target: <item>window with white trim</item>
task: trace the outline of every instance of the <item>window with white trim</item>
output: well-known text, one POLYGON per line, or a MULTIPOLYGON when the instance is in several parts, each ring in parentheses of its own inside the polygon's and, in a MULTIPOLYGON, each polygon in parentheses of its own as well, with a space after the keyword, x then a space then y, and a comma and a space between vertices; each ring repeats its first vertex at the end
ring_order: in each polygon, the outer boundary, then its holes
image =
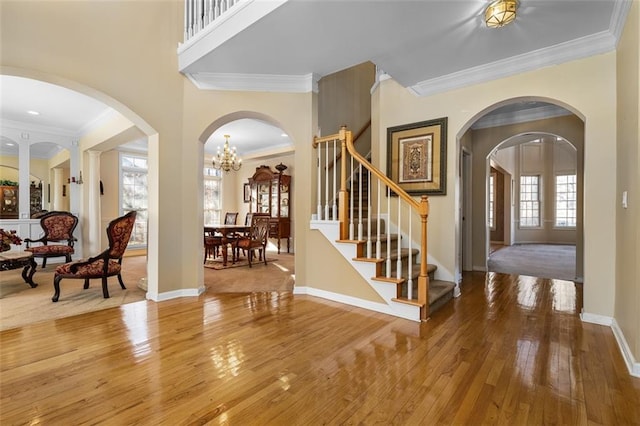
POLYGON ((488 226, 492 229, 490 230, 495 230, 495 207, 496 209, 495 202, 496 197, 495 195, 496 187, 495 183, 496 179, 496 173, 490 173, 489 178, 489 189, 488 212, 488 226))
POLYGON ((222 178, 221 171, 217 169, 204 167, 204 224, 220 223, 221 219, 221 198, 222 178))
POLYGON ((147 157, 121 153, 120 158, 120 162, 121 214, 124 215, 133 210, 137 211, 136 219, 129 243, 129 247, 145 247, 147 244, 148 193, 147 188, 147 182, 148 166, 147 157))
POLYGON ((519 193, 520 199, 519 207, 520 223, 520 227, 540 227, 540 175, 522 175, 520 178, 520 189, 519 193))
POLYGON ((577 177, 574 173, 569 175, 556 175, 555 188, 556 195, 555 202, 555 227, 576 227, 577 199, 577 187, 576 189, 577 177))

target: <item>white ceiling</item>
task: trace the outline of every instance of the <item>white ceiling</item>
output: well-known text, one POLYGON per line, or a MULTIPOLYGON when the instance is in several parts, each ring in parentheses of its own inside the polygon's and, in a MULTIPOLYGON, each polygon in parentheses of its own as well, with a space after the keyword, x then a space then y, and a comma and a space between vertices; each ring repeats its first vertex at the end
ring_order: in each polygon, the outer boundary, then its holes
MULTIPOLYGON (((0 75, 0 120, 3 126, 7 125, 24 130, 38 131, 77 140, 95 125, 99 124, 102 118, 108 116, 112 109, 99 101, 74 91, 55 85, 35 80, 12 76, 0 75), (31 115, 27 111, 37 111, 40 115, 31 115)), ((291 151, 293 146, 291 139, 280 129, 263 121, 252 119, 242 119, 226 124, 215 131, 205 145, 205 152, 211 156, 224 142, 223 134, 231 135, 229 141, 232 146, 236 146, 241 158, 267 156, 275 152, 291 151)), ((49 158, 59 152, 60 148, 58 144, 45 142, 31 145, 31 156, 37 158, 49 158)), ((17 155, 19 142, 2 135, 0 139, 0 155, 17 155)), ((136 151, 146 151, 146 141, 134 141, 124 145, 120 149, 136 151)))
MULTIPOLYGON (((285 76, 310 74, 320 77, 366 61, 371 61, 401 84, 419 95, 433 91, 430 85, 477 81, 528 67, 538 67, 614 49, 628 10, 628 3, 623 0, 520 0, 517 21, 504 28, 488 29, 481 20, 487 0, 413 0, 379 1, 350 0, 334 1, 290 0, 278 7, 271 13, 190 64, 181 67, 182 72, 229 76, 254 74, 285 76)), ((0 118, 3 124, 18 123, 26 128, 38 128, 78 138, 111 111, 107 106, 83 95, 51 84, 10 76, 0 76, 0 118), (29 110, 39 111, 39 116, 28 115, 29 110)), ((209 154, 224 142, 223 134, 231 134, 230 143, 236 146, 241 157, 259 156, 263 152, 291 149, 291 139, 282 136, 282 130, 263 122, 249 119, 229 123, 216 131, 204 147, 209 154)), ((6 153, 18 147, 8 147, 6 137, 1 137, 0 153, 6 153)), ((140 149, 140 141, 130 146, 140 149)), ((539 103, 528 108, 540 108, 539 103)))

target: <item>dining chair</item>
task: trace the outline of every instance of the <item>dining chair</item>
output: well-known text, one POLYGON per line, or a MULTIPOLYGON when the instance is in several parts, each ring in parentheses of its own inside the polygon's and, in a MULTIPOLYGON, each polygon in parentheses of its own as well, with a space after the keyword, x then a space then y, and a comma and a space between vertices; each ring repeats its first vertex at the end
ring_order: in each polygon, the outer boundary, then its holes
POLYGON ((78 240, 72 235, 78 223, 78 217, 66 211, 52 211, 45 214, 40 217, 40 225, 44 232, 43 236, 37 239, 24 238, 26 245, 25 251, 31 252, 34 258, 42 258, 42 268, 46 267, 47 258, 60 257, 65 257, 65 262, 71 262, 71 255, 75 253, 74 246, 74 242, 78 240), (39 243, 40 245, 31 246, 35 243, 39 243))
POLYGON ((255 251, 258 250, 259 255, 258 259, 262 259, 265 265, 267 264, 266 253, 266 247, 268 240, 268 235, 270 227, 270 222, 271 216, 267 213, 254 213, 251 218, 251 226, 248 235, 239 237, 235 244, 236 248, 239 250, 241 249, 247 252, 247 255, 249 266, 252 267, 252 260, 255 254, 255 251))
MULTIPOLYGON (((213 234, 205 231, 204 238, 204 247, 205 251, 204 256, 204 262, 206 263, 207 258, 211 256, 215 258, 221 255, 219 251, 222 244, 223 235, 219 233, 213 234)), ((235 225, 237 221, 238 212, 227 212, 225 214, 224 225, 235 225)), ((228 242, 233 242, 235 239, 235 235, 228 234, 226 237, 228 242)))
POLYGON ((106 233, 108 237, 109 245, 103 252, 86 260, 66 263, 57 267, 54 276, 54 295, 51 300, 57 303, 60 293, 60 283, 62 279, 84 279, 84 289, 89 289, 89 280, 100 278, 102 279, 103 298, 109 298, 109 293, 107 283, 107 277, 116 276, 122 289, 126 289, 121 276, 122 263, 122 259, 130 238, 135 223, 136 211, 132 211, 123 216, 115 219, 109 223, 106 233))

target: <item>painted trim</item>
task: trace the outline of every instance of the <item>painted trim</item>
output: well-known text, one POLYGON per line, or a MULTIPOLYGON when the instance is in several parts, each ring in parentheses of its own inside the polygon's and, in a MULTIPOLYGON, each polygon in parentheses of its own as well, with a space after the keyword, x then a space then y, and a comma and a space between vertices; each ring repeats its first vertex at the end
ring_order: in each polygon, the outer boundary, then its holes
POLYGON ((401 318, 415 322, 420 322, 420 320, 415 318, 400 316, 398 311, 392 309, 389 305, 370 301, 354 297, 327 291, 311 287, 299 287, 294 289, 294 294, 303 294, 321 298, 352 306, 361 308, 401 318))
POLYGON ((174 299, 182 297, 197 297, 204 293, 206 289, 203 286, 197 289, 193 288, 189 289, 184 289, 161 293, 146 292, 146 299, 158 302, 174 299))
POLYGON ((640 363, 635 358, 625 338, 623 333, 618 324, 614 317, 613 317, 611 326, 614 336, 615 337, 621 352, 626 365, 629 371, 630 375, 640 378, 640 363))
POLYGON ((582 312, 580 315, 582 321, 599 325, 608 326, 612 329, 613 334, 619 347, 622 356, 628 369, 630 375, 637 377, 640 377, 640 363, 635 358, 615 318, 601 315, 582 312))
POLYGON ((420 82, 413 86, 408 87, 408 90, 417 96, 427 96, 493 80, 499 79, 542 68, 609 52, 615 49, 617 41, 615 37, 610 31, 606 30, 598 33, 573 40, 546 48, 540 49, 487 64, 470 68, 453 73, 420 82))
POLYGON ((583 311, 580 315, 581 320, 584 322, 600 325, 611 326, 613 321, 612 317, 589 313, 583 311))
POLYGON ((254 91, 298 93, 318 92, 318 83, 320 76, 312 73, 303 75, 280 75, 258 74, 222 73, 204 72, 186 73, 190 81, 195 84, 197 88, 204 90, 254 91))

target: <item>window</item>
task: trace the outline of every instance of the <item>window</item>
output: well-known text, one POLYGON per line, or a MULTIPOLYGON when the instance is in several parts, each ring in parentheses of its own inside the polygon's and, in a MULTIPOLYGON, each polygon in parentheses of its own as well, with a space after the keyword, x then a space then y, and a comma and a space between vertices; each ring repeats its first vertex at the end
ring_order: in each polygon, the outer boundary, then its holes
POLYGON ((220 223, 221 219, 221 171, 213 168, 204 168, 204 223, 220 223))
POLYGON ((147 180, 148 166, 146 157, 136 156, 125 154, 121 154, 120 160, 121 170, 121 214, 125 214, 133 210, 137 211, 136 221, 132 233, 129 244, 132 247, 143 247, 147 245, 147 213, 148 203, 147 180))
POLYGON ((577 198, 576 185, 576 174, 572 175, 557 175, 555 185, 556 196, 555 203, 555 227, 576 227, 576 202, 577 198))
POLYGON ((495 230, 495 189, 496 173, 491 173, 489 176, 489 189, 488 212, 488 226, 492 229, 490 230, 495 230))
POLYGON ((519 211, 520 217, 520 227, 540 227, 540 196, 539 185, 540 175, 524 175, 520 177, 520 207, 519 211))

